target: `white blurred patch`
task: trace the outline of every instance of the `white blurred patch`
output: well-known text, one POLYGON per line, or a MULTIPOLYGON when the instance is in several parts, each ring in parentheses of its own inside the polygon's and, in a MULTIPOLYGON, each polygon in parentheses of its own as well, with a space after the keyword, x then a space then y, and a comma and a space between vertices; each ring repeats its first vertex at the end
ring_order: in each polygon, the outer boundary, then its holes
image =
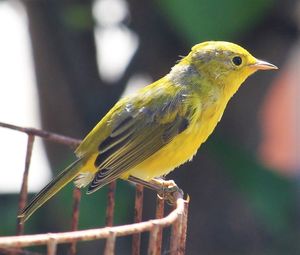
MULTIPOLYGON (((22 5, 16 1, 0 1, 0 98, 0 122, 5 122, 21 126, 40 127, 40 123, 38 105, 38 98, 34 73, 29 34, 27 24, 28 23, 26 13, 22 5)), ((97 46, 97 52, 98 66, 101 77, 108 82, 113 82, 118 80, 123 74, 127 66, 137 49, 139 44, 137 35, 122 24, 122 21, 129 15, 126 1, 122 0, 94 0, 93 12, 97 25, 94 32, 97 46)), ((19 192, 24 168, 25 156, 27 140, 27 136, 18 132, 0 128, 0 146, 1 164, 0 193, 15 192, 19 192)), ((34 192, 39 190, 49 181, 51 173, 44 149, 41 142, 38 138, 34 144, 34 148, 30 170, 29 181, 29 191, 34 192)), ((150 83, 150 78, 145 75, 135 75, 129 82, 128 87, 125 92, 126 94, 146 84, 150 83)))
POLYGON ((113 26, 117 25, 123 21, 128 15, 128 8, 127 4, 128 3, 123 0, 96 0, 95 2, 94 0, 93 10, 93 14, 96 21, 98 23, 103 26, 113 26))
MULTIPOLYGON (((34 74, 29 35, 27 25, 27 18, 23 6, 16 2, 4 1, 0 3, 0 103, 0 121, 12 124, 23 126, 39 127, 40 123, 38 109, 38 99, 34 74)), ((0 182, 0 193, 19 192, 24 168, 27 139, 26 135, 16 131, 0 128, 0 153, 1 157, 0 182)), ((36 141, 34 145, 34 150, 29 178, 29 191, 38 191, 48 182, 50 175, 49 165, 41 141, 36 141)))
POLYGON ((122 97, 125 96, 132 94, 138 90, 139 89, 143 87, 152 83, 152 79, 149 75, 145 74, 143 74, 139 73, 132 76, 129 80, 126 88, 122 95, 122 97))
POLYGON ((103 80, 110 82, 114 82, 121 78, 128 64, 136 51, 138 47, 138 38, 136 34, 127 28, 121 23, 128 14, 128 9, 125 0, 95 0, 93 8, 93 14, 97 24, 94 32, 95 36, 97 52, 97 59, 99 72, 103 80))
POLYGON ((120 79, 124 72, 130 60, 134 54, 137 48, 138 44, 138 40, 134 33, 124 27, 111 27, 109 28, 95 29, 95 36, 97 47, 97 57, 99 72, 103 80, 110 82, 114 82, 120 79))

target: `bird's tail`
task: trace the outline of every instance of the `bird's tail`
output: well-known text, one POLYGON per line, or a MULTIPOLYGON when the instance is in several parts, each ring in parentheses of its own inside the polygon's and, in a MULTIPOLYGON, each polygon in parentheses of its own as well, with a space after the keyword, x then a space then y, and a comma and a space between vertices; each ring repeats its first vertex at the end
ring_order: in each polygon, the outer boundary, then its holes
POLYGON ((24 209, 20 215, 17 217, 21 219, 21 223, 25 222, 34 212, 53 196, 67 184, 75 178, 78 174, 84 163, 83 164, 83 159, 78 159, 73 163, 66 168, 56 177, 39 192, 30 202, 24 209))

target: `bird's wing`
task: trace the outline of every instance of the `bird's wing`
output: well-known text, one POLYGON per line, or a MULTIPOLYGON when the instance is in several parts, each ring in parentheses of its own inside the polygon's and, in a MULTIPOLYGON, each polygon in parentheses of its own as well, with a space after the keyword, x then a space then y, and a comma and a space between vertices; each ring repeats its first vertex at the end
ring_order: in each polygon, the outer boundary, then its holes
POLYGON ((118 119, 115 124, 110 134, 106 139, 102 141, 98 148, 99 154, 94 163, 99 170, 96 174, 88 189, 88 193, 92 193, 103 186, 119 177, 123 173, 137 165, 169 143, 175 136, 186 130, 189 124, 189 118, 181 110, 182 101, 175 97, 165 101, 163 107, 153 107, 149 106, 136 109, 126 106, 123 112, 119 113, 118 119))

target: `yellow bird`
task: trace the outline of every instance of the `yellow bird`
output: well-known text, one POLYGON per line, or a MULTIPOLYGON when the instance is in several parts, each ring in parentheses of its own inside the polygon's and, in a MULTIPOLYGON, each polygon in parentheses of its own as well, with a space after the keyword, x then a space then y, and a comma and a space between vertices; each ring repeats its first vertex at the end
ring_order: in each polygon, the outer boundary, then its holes
POLYGON ((220 120, 228 102, 248 76, 259 70, 278 69, 275 65, 255 58, 248 51, 233 43, 218 41, 209 41, 195 45, 189 54, 177 63, 166 76, 138 91, 134 94, 121 99, 105 116, 86 137, 75 151, 78 159, 63 171, 43 189, 36 195, 19 216, 22 222, 26 221, 36 210, 68 183, 74 180, 75 185, 80 188, 88 186, 88 193, 92 193, 107 184, 119 178, 136 182, 154 188, 159 191, 159 185, 164 183, 155 178, 164 176, 180 165, 193 158, 201 144, 205 142, 220 120))

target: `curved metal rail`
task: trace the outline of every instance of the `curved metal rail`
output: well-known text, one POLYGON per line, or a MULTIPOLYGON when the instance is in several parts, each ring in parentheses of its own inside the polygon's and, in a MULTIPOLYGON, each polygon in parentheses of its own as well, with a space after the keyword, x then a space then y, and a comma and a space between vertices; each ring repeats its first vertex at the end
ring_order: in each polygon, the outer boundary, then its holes
MULTIPOLYGON (((106 213, 106 227, 86 230, 77 230, 79 211, 80 191, 74 188, 72 226, 71 232, 38 234, 32 235, 22 235, 24 226, 17 223, 17 236, 0 237, 0 251, 8 252, 19 251, 23 247, 43 245, 47 245, 47 254, 52 255, 56 254, 58 244, 67 243, 71 243, 70 254, 76 254, 76 241, 87 241, 101 239, 107 239, 104 254, 114 254, 116 238, 122 236, 133 235, 132 254, 136 255, 140 253, 140 236, 142 232, 150 232, 148 248, 148 254, 161 254, 161 249, 163 228, 172 227, 170 239, 170 254, 184 254, 185 250, 187 223, 188 207, 188 199, 185 201, 180 193, 176 193, 176 204, 172 212, 164 217, 164 203, 161 199, 157 198, 156 211, 156 219, 141 222, 143 198, 143 187, 139 185, 136 186, 135 213, 134 223, 120 226, 113 226, 114 202, 115 183, 111 183, 109 187, 108 196, 108 203, 106 213)), ((0 122, 0 127, 8 128, 28 134, 27 152, 25 162, 25 167, 22 186, 20 194, 19 211, 25 206, 27 198, 27 181, 34 138, 36 136, 58 143, 67 145, 73 148, 79 144, 80 140, 75 139, 36 129, 20 127, 0 122)))

